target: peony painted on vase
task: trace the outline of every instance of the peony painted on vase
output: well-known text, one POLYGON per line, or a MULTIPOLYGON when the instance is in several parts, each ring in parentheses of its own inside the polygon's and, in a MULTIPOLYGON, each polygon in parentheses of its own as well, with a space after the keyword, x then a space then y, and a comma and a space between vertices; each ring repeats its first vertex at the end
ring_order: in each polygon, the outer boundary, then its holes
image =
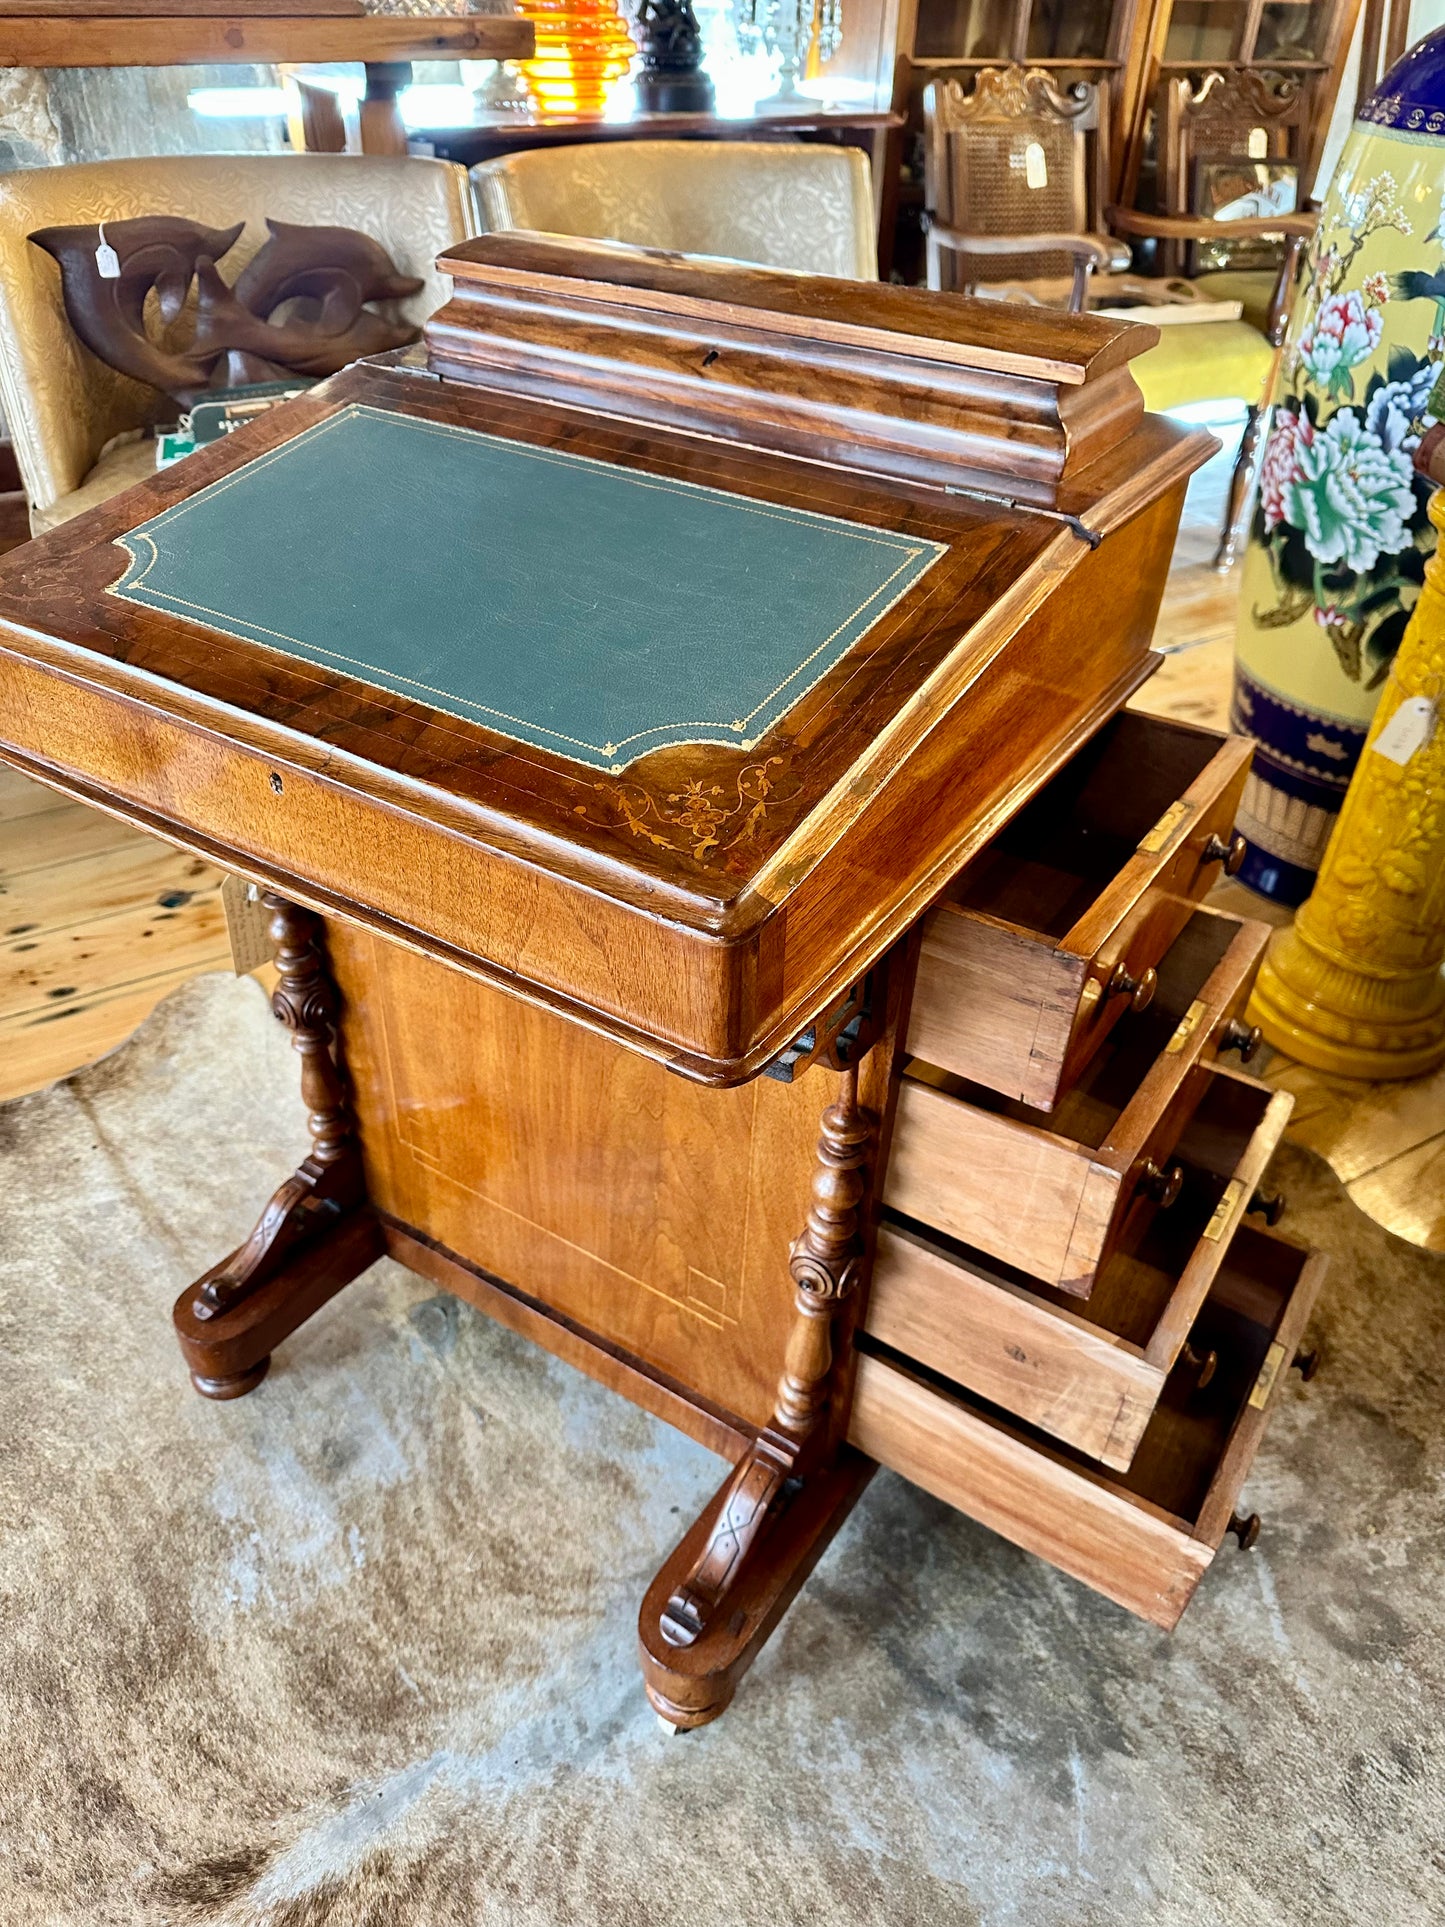
POLYGON ((1427 405, 1445 359, 1445 34, 1430 36, 1387 75, 1352 130, 1306 258, 1277 380, 1243 567, 1233 721, 1259 742, 1238 825, 1251 846, 1241 878, 1265 894, 1296 904, 1306 896, 1365 739, 1375 703, 1421 587, 1435 535, 1424 511, 1430 488, 1413 470, 1412 453, 1432 418, 1427 405))

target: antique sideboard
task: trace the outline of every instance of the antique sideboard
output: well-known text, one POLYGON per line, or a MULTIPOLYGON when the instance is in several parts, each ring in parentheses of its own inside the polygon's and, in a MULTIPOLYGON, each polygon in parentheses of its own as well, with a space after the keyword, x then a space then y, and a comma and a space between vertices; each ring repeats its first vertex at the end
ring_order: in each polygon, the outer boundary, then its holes
POLYGON ((1239 1067, 1257 1041, 1239 1019, 1267 932, 1200 903, 1240 851, 1232 826, 1249 746, 1122 708, 1141 681, 1186 484, 1212 440, 1144 413, 1128 364, 1154 330, 532 235, 472 241, 444 258, 456 289, 418 349, 360 365, 0 563, 0 754, 39 778, 225 866, 265 903, 314 1146, 243 1244, 180 1293, 174 1323, 197 1390, 221 1400, 252 1391, 283 1340, 384 1252, 604 1381, 729 1461, 719 1491, 664 1562, 640 1609, 646 1692, 672 1728, 713 1719, 881 1462, 1164 1627, 1175 1623, 1226 1531, 1287 1365, 1294 1359, 1324 1261, 1245 1217, 1274 1207, 1259 1189, 1289 1106, 1239 1067))

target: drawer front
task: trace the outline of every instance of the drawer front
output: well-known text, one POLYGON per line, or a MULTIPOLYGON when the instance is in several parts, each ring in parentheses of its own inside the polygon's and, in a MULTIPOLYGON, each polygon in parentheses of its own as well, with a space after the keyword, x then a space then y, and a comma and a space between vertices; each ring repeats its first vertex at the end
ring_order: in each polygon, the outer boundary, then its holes
POLYGON ((1203 953, 1211 960, 1229 942, 1191 999, 1188 988, 1176 994, 1182 1012, 1171 1030, 1155 1027, 1163 1008, 1146 1013, 1150 1051, 1159 1045, 1124 1102, 1107 1094, 1116 1065, 1101 1061, 1094 1069, 1100 1095, 1082 1086, 1050 1116, 985 1105, 956 1091, 948 1079, 917 1068, 901 1086, 882 1199, 895 1211, 1001 1260, 1045 1285, 1086 1298, 1140 1188, 1167 1166, 1179 1135, 1209 1086, 1198 1065, 1212 1056, 1247 997, 1268 935, 1266 927, 1200 910, 1192 918, 1214 945, 1203 953))
POLYGON ((1222 1364, 1208 1392, 1195 1392, 1192 1372, 1172 1381, 1127 1478, 1110 1477, 1079 1457, 997 1417, 968 1398, 880 1356, 860 1356, 848 1437, 857 1448, 982 1523, 1156 1625, 1172 1631, 1218 1547, 1310 1312, 1327 1261, 1250 1227, 1243 1232, 1209 1302, 1200 1328, 1240 1335, 1238 1354, 1222 1364))
MULTIPOLYGON (((1180 770, 1181 789, 1065 931, 1029 923, 1027 894, 1014 880, 1030 868, 1023 848, 1014 873, 998 848, 984 856, 997 888, 970 886, 975 865, 925 923, 907 1040, 911 1054, 1039 1109, 1049 1110, 1130 1005, 1131 985, 1143 982, 1182 929, 1194 905, 1222 874, 1222 859, 1206 856, 1213 842, 1228 846, 1253 747, 1248 741, 1189 730, 1181 733, 1217 746, 1205 767, 1186 782, 1193 761, 1180 770), (991 913, 990 900, 1009 915, 991 913)), ((1113 773, 1106 761, 1094 778, 1095 789, 1110 779, 1127 791, 1137 758, 1160 760, 1180 728, 1154 719, 1130 716, 1113 773)))
POLYGON ((1210 1069, 1205 1094, 1178 1146, 1187 1174, 1185 1192, 1174 1209, 1182 1221, 1168 1223, 1153 1203, 1137 1207, 1086 1305, 1072 1305, 1058 1293, 1043 1293, 1014 1271, 990 1264, 983 1254, 952 1251, 893 1223, 881 1226, 864 1327, 872 1338, 1114 1469, 1127 1470, 1204 1298, 1284 1130, 1294 1100, 1238 1074, 1210 1069), (1191 1136, 1197 1123, 1197 1158, 1191 1157, 1191 1136))

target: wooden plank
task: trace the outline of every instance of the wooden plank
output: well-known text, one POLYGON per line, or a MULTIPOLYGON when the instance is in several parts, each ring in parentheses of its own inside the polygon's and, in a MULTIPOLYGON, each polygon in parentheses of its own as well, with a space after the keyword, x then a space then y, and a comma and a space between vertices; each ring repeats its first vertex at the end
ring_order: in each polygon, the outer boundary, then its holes
POLYGON ((908 1051, 931 1063, 1031 1105, 1046 1107, 1053 1101, 1086 973, 1079 959, 1059 955, 1051 939, 945 903, 926 920, 908 1038, 908 1051))
POLYGON ((655 1371, 511 1285, 491 1278, 411 1229, 384 1217, 380 1222, 388 1253, 397 1261, 626 1398, 732 1463, 751 1445, 755 1433, 690 1394, 675 1381, 655 1371))
POLYGON ((362 17, 365 11, 360 0, 0 0, 0 21, 10 17, 77 20, 150 17, 261 16, 305 17, 320 16, 362 17))
POLYGON ((1048 1283, 1057 1283, 1063 1272, 1071 1232, 1081 1204, 1089 1162, 1073 1144, 970 1105, 908 1077, 899 1093, 893 1149, 884 1185, 884 1200, 894 1211, 940 1229, 964 1243, 989 1251, 1048 1283))
POLYGON ((1064 1464, 932 1390, 885 1361, 866 1356, 860 1360, 849 1430, 849 1441, 861 1451, 1029 1551, 1034 1552, 1132 1612, 1172 1631, 1212 1558, 1212 1550, 1190 1535, 1188 1528, 1110 1486, 1086 1479, 1064 1464))
MULTIPOLYGON (((80 808, 50 789, 0 762, 0 823, 11 823, 49 811, 64 808, 80 808)), ((0 845, 0 871, 4 868, 3 855, 13 840, 8 837, 0 845)))
POLYGON ((69 864, 133 848, 141 840, 151 846, 158 841, 102 812, 71 801, 46 790, 54 806, 27 819, 23 836, 7 835, 0 847, 0 900, 13 893, 23 880, 55 865, 69 864))
POLYGON ((1165 1375, 1145 1360, 1139 1350, 1080 1316, 1045 1302, 981 1267, 962 1263, 899 1227, 881 1228, 865 1326, 869 1335, 1116 1469, 1126 1469, 1158 1397, 1165 1375), (1125 1453, 1115 1443, 1122 1435, 1132 1441, 1125 1453))
MULTIPOLYGON (((219 887, 221 873, 212 866, 157 839, 135 832, 129 842, 91 855, 34 869, 9 884, 0 895, 0 938, 72 930, 128 909, 149 905, 158 911, 174 912, 219 887)), ((11 838, 0 835, 0 856, 11 838)))
POLYGON ((230 953, 217 881, 182 909, 169 910, 150 902, 134 904, 105 917, 57 929, 28 932, 0 943, 0 1006, 13 1023, 53 1012, 59 1004, 84 1001, 99 988, 107 995, 140 987, 160 973, 175 981, 208 969, 230 969, 230 953))
POLYGON ((0 1102, 38 1090, 103 1057, 127 1041, 165 995, 196 973, 189 965, 163 970, 123 989, 98 991, 94 997, 67 1002, 48 1010, 0 1016, 0 1102))
POLYGON ((370 64, 418 59, 524 59, 534 51, 534 30, 530 20, 509 16, 419 17, 367 15, 362 18, 246 15, 235 14, 195 17, 112 17, 103 21, 74 16, 0 16, 0 65, 39 67, 132 67, 213 64, 364 61, 370 64))

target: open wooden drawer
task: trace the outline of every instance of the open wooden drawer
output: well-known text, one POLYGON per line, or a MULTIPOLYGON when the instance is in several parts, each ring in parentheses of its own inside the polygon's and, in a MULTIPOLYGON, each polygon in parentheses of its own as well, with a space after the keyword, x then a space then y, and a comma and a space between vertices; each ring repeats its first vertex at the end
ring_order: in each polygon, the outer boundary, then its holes
POLYGON ((1153 990, 1153 970, 1188 920, 1194 901, 1243 858, 1244 846, 1232 829, 1252 751, 1250 741, 1125 711, 1095 737, 960 876, 925 925, 907 1039, 908 1050, 942 1068, 1039 1109, 1050 1110, 1126 1009, 1145 1003, 1153 990))
POLYGON ((1168 1211, 1149 1198, 1137 1200, 1086 1304, 1040 1287, 1017 1271, 901 1221, 881 1224, 864 1327, 871 1338, 1118 1471, 1129 1469, 1175 1363, 1183 1352, 1202 1381, 1219 1368, 1215 1354, 1185 1348, 1191 1329, 1283 1133, 1294 1099, 1230 1069, 1200 1069, 1205 1091, 1175 1150, 1184 1174, 1180 1197, 1168 1211))
POLYGON ((1167 1201, 1178 1189, 1178 1170, 1170 1161, 1178 1138, 1208 1083, 1195 1074, 1200 1061, 1235 1045, 1248 1053, 1258 1038, 1237 1020, 1269 934, 1267 927, 1197 907, 1159 965, 1157 993, 1148 1007, 1122 1018, 1069 1092, 1048 1115, 914 1059, 902 1079, 882 1197, 887 1206, 1073 1296, 1087 1296, 1140 1193, 1167 1201))
POLYGON ((1296 1350, 1328 1260, 1248 1224, 1235 1237, 1194 1329, 1193 1348, 1218 1353, 1218 1367, 1205 1387, 1183 1361, 1171 1375, 1128 1475, 1110 1476, 1083 1458, 906 1362, 867 1353, 860 1356, 848 1438, 863 1452, 1158 1626, 1172 1631, 1230 1525, 1239 1492, 1259 1446, 1275 1396, 1296 1350))

